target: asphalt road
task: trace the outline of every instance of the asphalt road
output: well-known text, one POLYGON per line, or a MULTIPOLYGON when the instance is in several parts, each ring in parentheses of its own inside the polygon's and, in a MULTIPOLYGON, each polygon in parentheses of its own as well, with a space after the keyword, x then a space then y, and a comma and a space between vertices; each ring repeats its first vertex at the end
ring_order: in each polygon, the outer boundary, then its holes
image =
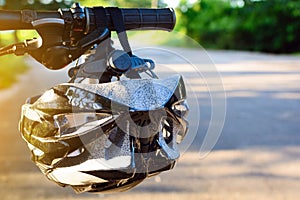
MULTIPOLYGON (((102 195, 94 194, 76 194, 69 188, 62 188, 49 181, 44 177, 30 160, 29 152, 17 129, 20 113, 20 107, 27 97, 40 93, 55 84, 67 80, 66 71, 51 72, 31 61, 32 70, 21 78, 20 82, 9 91, 0 91, 0 199, 6 200, 45 199, 80 199, 84 200, 97 199, 109 200, 114 199, 142 199, 146 200, 161 199, 257 199, 298 199, 300 195, 300 70, 300 56, 262 54, 232 51, 209 51, 207 55, 205 51, 172 48, 167 51, 148 50, 167 68, 162 69, 161 75, 165 76, 168 68, 183 74, 189 88, 190 96, 189 102, 192 110, 190 120, 192 133, 188 139, 194 143, 184 143, 186 149, 174 170, 147 180, 143 183, 130 191, 117 194, 102 195), (226 100, 226 115, 221 135, 211 152, 204 157, 200 150, 212 119, 216 119, 211 114, 216 110, 222 110, 222 100, 226 100), (190 62, 199 69, 193 72, 194 67, 190 67, 190 62), (221 98, 226 93, 226 99, 221 98), (218 108, 219 99, 221 103, 218 108)), ((223 123, 220 117, 215 123, 220 127, 223 123)), ((215 113, 222 116, 223 112, 215 113)))

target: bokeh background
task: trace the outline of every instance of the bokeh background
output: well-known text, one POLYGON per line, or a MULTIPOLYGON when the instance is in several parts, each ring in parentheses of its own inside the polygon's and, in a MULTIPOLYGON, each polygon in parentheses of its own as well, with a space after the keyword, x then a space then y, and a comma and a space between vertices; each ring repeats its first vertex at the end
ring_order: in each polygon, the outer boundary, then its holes
MULTIPOLYGON (((177 22, 174 33, 154 32, 156 31, 139 32, 133 31, 128 33, 130 40, 136 47, 140 47, 136 41, 142 41, 155 49, 150 54, 165 61, 162 66, 178 68, 196 95, 190 101, 191 106, 199 105, 200 113, 200 121, 191 120, 191 126, 198 128, 193 143, 182 156, 174 170, 152 178, 130 191, 118 194, 76 194, 69 188, 62 188, 47 180, 30 160, 29 152, 18 130, 18 122, 20 115, 20 109, 26 98, 40 93, 54 85, 68 80, 67 69, 56 71, 47 70, 43 66, 26 56, 18 57, 12 55, 0 57, 0 199, 106 199, 207 199, 297 199, 300 195, 300 42, 300 0, 183 0, 179 1, 165 0, 126 1, 122 0, 80 0, 82 6, 157 7, 172 7, 176 8, 177 22), (157 51, 157 47, 185 58, 196 66, 211 66, 216 69, 214 78, 221 76, 223 90, 226 94, 226 117, 220 138, 211 152, 205 157, 200 157, 200 147, 204 140, 212 115, 211 95, 204 76, 200 77, 191 71, 186 63, 181 63, 174 57, 164 51, 157 51)), ((53 10, 70 7, 74 0, 0 0, 1 9, 17 10, 22 9, 33 9, 53 10)), ((35 31, 19 31, 1 31, 0 36, 0 47, 26 39, 39 36, 35 31)), ((223 125, 222 121, 217 122, 223 125)))

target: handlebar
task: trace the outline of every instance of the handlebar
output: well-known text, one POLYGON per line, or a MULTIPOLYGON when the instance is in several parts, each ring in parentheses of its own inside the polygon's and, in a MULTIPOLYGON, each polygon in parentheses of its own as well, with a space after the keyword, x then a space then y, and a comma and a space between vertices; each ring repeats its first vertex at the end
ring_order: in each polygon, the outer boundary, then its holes
MULTIPOLYGON (((126 31, 127 30, 137 29, 148 30, 165 30, 170 31, 174 28, 176 20, 175 14, 173 9, 169 8, 156 9, 138 8, 120 8, 123 18, 126 31)), ((53 18, 62 19, 62 14, 58 11, 38 11, 30 10, 10 11, 0 10, 0 30, 18 30, 35 29, 31 23, 35 20, 47 18, 53 18)), ((110 14, 107 9, 104 8, 108 21, 108 27, 110 31, 115 31, 110 14)), ((86 16, 92 18, 94 14, 95 10, 94 8, 85 8, 84 11, 86 16)), ((90 23, 95 20, 91 19, 90 23)), ((70 10, 66 12, 71 12, 71 8, 70 10)))
MULTIPOLYGON (((26 20, 26 12, 29 13, 28 11, 17 11, 1 10, 0 13, 0 30, 20 30, 33 29, 33 27, 30 21, 28 21, 28 17, 26 20)), ((57 12, 41 12, 31 11, 36 14, 36 19, 49 18, 61 18, 60 14, 57 12)))
POLYGON ((155 9, 140 8, 90 7, 81 7, 79 3, 74 3, 72 7, 68 9, 60 9, 57 11, 44 11, 28 10, 10 11, 4 10, 0 11, 0 30, 21 30, 32 29, 37 31, 41 38, 28 39, 24 42, 8 46, 0 49, 0 56, 12 53, 19 55, 23 55, 27 52, 38 61, 50 69, 60 69, 78 58, 95 44, 99 44, 111 36, 110 31, 117 31, 118 36, 122 38, 121 43, 125 51, 132 54, 127 39, 126 32, 124 37, 122 33, 132 29, 147 30, 161 30, 170 31, 174 28, 176 21, 175 13, 173 9, 169 8, 155 9))

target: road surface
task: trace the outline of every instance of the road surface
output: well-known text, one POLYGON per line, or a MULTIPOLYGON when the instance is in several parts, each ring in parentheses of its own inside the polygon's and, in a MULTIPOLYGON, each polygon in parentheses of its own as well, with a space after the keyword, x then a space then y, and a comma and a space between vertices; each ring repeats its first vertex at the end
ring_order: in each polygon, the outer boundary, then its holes
MULTIPOLYGON (((32 69, 16 84, 11 92, 0 92, 0 136, 1 141, 0 150, 0 200, 36 200, 77 199, 84 200, 101 199, 105 200, 120 199, 130 200, 195 199, 217 200, 222 199, 237 199, 241 200, 254 199, 271 199, 275 200, 284 199, 297 199, 300 195, 300 71, 300 57, 296 56, 264 54, 233 51, 208 51, 208 55, 201 50, 173 49, 168 50, 174 52, 183 52, 178 54, 193 59, 192 63, 203 65, 203 59, 211 60, 210 65, 214 66, 221 75, 224 89, 226 93, 226 116, 222 133, 213 150, 205 157, 201 159, 199 150, 204 139, 211 116, 212 107, 208 105, 211 99, 200 77, 199 79, 181 63, 177 62, 175 58, 162 52, 158 55, 166 59, 166 65, 178 65, 195 93, 190 103, 194 109, 197 101, 200 105, 200 126, 192 144, 182 156, 174 170, 147 180, 143 183, 130 191, 117 194, 75 194, 71 188, 62 188, 49 181, 44 177, 30 160, 30 155, 25 143, 22 139, 17 127, 20 114, 20 107, 27 97, 40 93, 55 84, 67 80, 66 71, 50 72, 31 60, 32 69)), ((191 126, 197 126, 196 121, 191 118, 191 126)))

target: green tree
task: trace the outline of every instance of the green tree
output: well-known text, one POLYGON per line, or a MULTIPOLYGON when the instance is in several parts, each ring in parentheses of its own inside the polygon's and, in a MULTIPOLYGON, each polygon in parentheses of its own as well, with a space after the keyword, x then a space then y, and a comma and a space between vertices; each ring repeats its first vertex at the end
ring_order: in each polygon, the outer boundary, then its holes
POLYGON ((211 48, 232 49, 237 49, 259 51, 281 53, 300 52, 300 0, 267 0, 262 1, 252 0, 201 0, 192 5, 188 5, 188 1, 182 1, 178 10, 178 24, 177 29, 185 33, 200 43, 205 47, 211 48))

